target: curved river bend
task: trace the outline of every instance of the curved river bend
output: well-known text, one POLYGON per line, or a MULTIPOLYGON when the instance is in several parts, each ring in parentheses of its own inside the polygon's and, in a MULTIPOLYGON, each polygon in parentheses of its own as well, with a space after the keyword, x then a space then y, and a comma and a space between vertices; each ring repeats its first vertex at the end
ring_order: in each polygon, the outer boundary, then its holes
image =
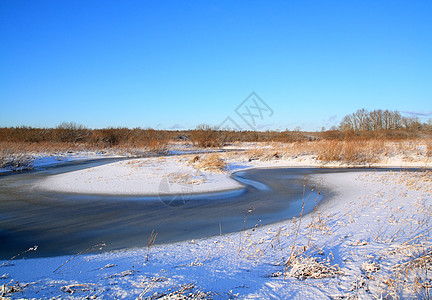
POLYGON ((190 197, 186 194, 174 197, 143 197, 71 194, 40 191, 31 188, 34 182, 47 176, 100 165, 115 160, 100 160, 83 163, 71 163, 36 171, 10 175, 0 177, 0 259, 7 259, 35 245, 39 247, 37 252, 30 257, 52 256, 76 253, 102 242, 106 242, 105 250, 111 250, 147 246, 148 239, 153 229, 158 233, 156 243, 167 243, 199 238, 239 231, 242 227, 246 212, 252 205, 255 209, 247 217, 246 227, 252 227, 258 224, 269 224, 299 216, 303 198, 303 185, 305 184, 306 213, 311 211, 317 202, 331 194, 329 190, 318 191, 308 179, 310 174, 334 172, 353 171, 353 169, 252 169, 235 173, 233 178, 245 184, 245 189, 239 191, 209 195, 203 194, 190 197))

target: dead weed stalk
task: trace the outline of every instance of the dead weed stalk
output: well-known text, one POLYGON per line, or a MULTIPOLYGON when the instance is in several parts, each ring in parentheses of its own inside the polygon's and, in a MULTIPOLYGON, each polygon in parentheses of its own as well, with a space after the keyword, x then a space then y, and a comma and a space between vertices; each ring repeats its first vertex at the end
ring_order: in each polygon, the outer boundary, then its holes
POLYGON ((294 250, 296 245, 297 240, 301 225, 301 222, 305 205, 305 186, 306 188, 305 177, 303 180, 303 197, 301 211, 300 213, 298 225, 296 231, 295 237, 291 248, 290 255, 288 259, 285 264, 286 266, 284 272, 284 280, 285 282, 288 273, 288 269, 289 267, 294 254, 294 250))
POLYGON ((33 251, 37 251, 38 247, 39 246, 33 246, 35 247, 30 247, 30 248, 14 256, 7 261, 0 265, 0 267, 2 267, 8 265, 10 261, 11 262, 14 259, 20 256, 25 254, 26 253, 33 251))
POLYGON ((147 248, 146 261, 145 259, 146 263, 149 259, 149 254, 151 246, 153 245, 157 237, 158 233, 155 233, 154 229, 153 229, 149 238, 147 246, 147 248))
MULTIPOLYGON (((91 247, 76 254, 71 258, 67 260, 63 263, 56 269, 52 272, 54 273, 61 269, 62 267, 76 258, 81 255, 97 249, 97 250, 101 250, 107 245, 104 243, 100 243, 102 244, 98 244, 91 247)), ((64 271, 66 270, 61 270, 64 271)))

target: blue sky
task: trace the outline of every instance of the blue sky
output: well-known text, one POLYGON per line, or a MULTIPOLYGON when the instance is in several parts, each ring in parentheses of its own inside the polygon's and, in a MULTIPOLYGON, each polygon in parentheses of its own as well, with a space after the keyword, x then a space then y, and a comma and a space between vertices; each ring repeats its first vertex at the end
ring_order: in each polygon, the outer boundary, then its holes
POLYGON ((58 1, 36 1, 2 0, 0 4, 0 126, 25 126, 53 127, 65 121, 72 121, 94 128, 117 126, 169 129, 188 129, 202 123, 218 125, 228 116, 244 127, 235 110, 253 90, 274 112, 257 121, 256 128, 264 130, 300 127, 305 130, 315 130, 337 124, 343 116, 361 108, 372 110, 377 108, 413 112, 425 120, 432 116, 432 1, 58 1))

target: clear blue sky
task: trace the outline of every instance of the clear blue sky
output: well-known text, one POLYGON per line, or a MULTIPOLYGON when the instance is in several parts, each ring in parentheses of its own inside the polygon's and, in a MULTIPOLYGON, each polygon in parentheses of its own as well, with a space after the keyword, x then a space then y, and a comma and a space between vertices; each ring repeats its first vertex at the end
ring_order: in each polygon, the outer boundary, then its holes
POLYGON ((337 124, 343 116, 361 108, 372 110, 378 108, 412 112, 427 120, 432 114, 432 1, 140 1, 39 1, 1 0, 0 8, 0 126, 29 126, 52 127, 64 121, 72 121, 94 128, 112 126, 170 128, 192 128, 201 123, 217 125, 229 116, 240 122, 234 111, 253 90, 273 109, 273 116, 257 121, 258 129, 293 129, 296 125, 305 130, 315 130, 337 124))

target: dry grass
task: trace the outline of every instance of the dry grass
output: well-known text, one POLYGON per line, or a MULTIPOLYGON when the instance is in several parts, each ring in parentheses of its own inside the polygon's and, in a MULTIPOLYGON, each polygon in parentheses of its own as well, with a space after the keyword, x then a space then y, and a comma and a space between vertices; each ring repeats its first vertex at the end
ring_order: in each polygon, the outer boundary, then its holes
POLYGON ((34 156, 45 156, 69 154, 79 152, 87 152, 89 151, 101 153, 109 153, 118 155, 137 156, 149 155, 153 153, 166 153, 167 141, 155 140, 151 140, 145 142, 140 146, 135 143, 118 145, 110 147, 107 147, 102 144, 87 144, 81 143, 59 142, 8 142, 6 141, 0 142, 0 168, 8 168, 14 170, 32 169, 32 164, 34 160, 34 156))
POLYGON ((169 141, 175 138, 175 133, 150 129, 109 128, 92 130, 70 123, 54 128, 43 129, 39 128, 0 128, 0 150, 6 150, 13 153, 49 153, 75 151, 98 151, 108 149, 123 150, 123 151, 139 149, 144 149, 155 152, 163 151, 169 141))
POLYGON ((268 160, 280 158, 281 154, 280 155, 281 151, 277 149, 271 148, 258 148, 254 149, 248 150, 244 153, 248 158, 249 161, 257 160, 268 161, 268 160))
POLYGON ((300 279, 308 279, 306 278, 318 279, 330 277, 334 277, 339 275, 343 275, 343 273, 337 265, 331 265, 330 258, 322 259, 315 257, 301 255, 297 256, 294 256, 290 262, 288 276, 300 279))
POLYGON ((36 251, 37 251, 38 247, 39 246, 33 246, 35 247, 30 247, 30 248, 14 256, 7 261, 6 261, 0 265, 0 268, 6 266, 13 260, 29 252, 36 251))
MULTIPOLYGON (((196 288, 194 283, 192 283, 181 285, 177 287, 173 287, 164 292, 156 293, 149 297, 144 299, 152 300, 161 299, 161 300, 166 299, 185 299, 183 300, 192 299, 210 299, 210 292, 203 292, 196 288)), ((141 295, 136 299, 143 299, 143 295, 141 295)))
POLYGON ((348 141, 330 140, 286 143, 262 143, 258 145, 253 149, 249 149, 243 152, 245 159, 249 161, 257 160, 266 161, 278 159, 295 158, 308 155, 312 155, 318 160, 325 164, 328 163, 339 163, 351 165, 369 165, 377 162, 382 158, 399 152, 399 149, 392 149, 393 145, 391 141, 377 140, 352 140, 348 141))
POLYGON ((204 171, 219 172, 225 172, 227 167, 226 163, 224 161, 219 154, 215 153, 212 153, 207 155, 202 158, 199 158, 194 165, 197 169, 204 171))
POLYGON ((10 169, 15 171, 24 170, 28 170, 33 169, 33 161, 34 161, 33 157, 28 155, 22 154, 10 154, 2 155, 0 151, 0 168, 5 168, 10 169))
POLYGON ((153 229, 150 235, 147 246, 146 262, 149 261, 150 249, 153 244, 154 244, 157 237, 158 233, 155 233, 154 229, 153 229))
POLYGON ((419 191, 420 190, 432 193, 432 171, 426 170, 423 170, 415 172, 405 172, 391 173, 386 175, 382 175, 377 181, 385 183, 390 180, 397 183, 398 185, 405 186, 410 190, 415 190, 419 191))
MULTIPOLYGON (((356 166, 368 166, 394 158, 401 159, 405 161, 423 161, 432 156, 432 140, 428 139, 408 140, 385 140, 377 139, 353 140, 339 140, 335 139, 327 140, 297 141, 288 143, 274 142, 245 143, 236 142, 239 148, 245 147, 245 151, 223 153, 222 157, 232 160, 255 161, 268 161, 282 159, 295 159, 300 161, 306 159, 315 159, 324 165, 329 164, 356 166)), ((137 137, 130 136, 127 140, 119 139, 123 142, 116 142, 111 146, 102 141, 103 137, 95 138, 96 143, 68 142, 22 142, 0 141, 0 167, 17 170, 26 169, 31 169, 32 156, 39 155, 55 155, 78 152, 84 152, 88 151, 120 155, 141 157, 156 154, 166 154, 169 145, 178 145, 179 142, 170 142, 162 137, 157 137, 156 132, 148 131, 149 136, 141 140, 137 137)), ((201 170, 221 172, 227 167, 220 157, 214 156, 209 157, 198 155, 192 158, 191 163, 201 170)), ((113 128, 112 135, 119 134, 113 128)), ((97 136, 100 132, 96 131, 92 134, 97 136)), ((189 141, 183 142, 190 146, 189 141)), ((123 134, 127 136, 127 131, 123 134)))
POLYGON ((432 157, 432 140, 428 140, 426 143, 426 156, 428 157, 432 157))
POLYGON ((72 257, 68 259, 53 271, 53 273, 58 272, 56 271, 62 272, 66 270, 68 270, 74 267, 74 266, 71 267, 66 269, 64 268, 63 267, 75 259, 79 256, 90 252, 96 250, 102 250, 106 245, 105 243, 101 243, 93 246, 87 249, 76 254, 72 257))
POLYGON ((0 155, 4 156, 13 154, 32 153, 57 153, 61 152, 64 153, 72 151, 87 151, 96 150, 99 148, 88 145, 77 143, 46 142, 35 143, 27 142, 7 142, 3 141, 5 142, 0 142, 0 155))
POLYGON ((379 141, 366 142, 366 141, 334 141, 323 141, 316 144, 317 159, 323 162, 323 163, 338 162, 344 163, 350 165, 369 165, 378 162, 380 157, 383 153, 383 143, 379 141))
POLYGON ((370 166, 379 163, 385 164, 388 160, 401 160, 411 162, 419 162, 423 163, 427 161, 432 145, 426 146, 427 141, 425 139, 413 140, 404 140, 396 141, 390 140, 370 139, 368 140, 320 140, 303 142, 281 143, 276 142, 270 143, 256 143, 238 144, 239 148, 245 147, 246 151, 230 152, 225 153, 224 157, 231 160, 252 161, 268 161, 281 159, 286 160, 294 160, 301 161, 309 159, 315 160, 323 165, 330 164, 352 166, 370 166))
POLYGON ((13 294, 20 293, 22 293, 24 289, 25 288, 35 283, 29 283, 21 284, 17 281, 11 280, 10 282, 6 284, 2 284, 0 287, 0 298, 1 300, 6 299, 12 299, 13 294))
POLYGON ((186 172, 171 172, 173 173, 169 173, 165 176, 169 179, 168 180, 170 183, 185 184, 191 185, 198 184, 205 182, 205 177, 198 173, 194 173, 194 174, 186 172))
POLYGON ((322 161, 324 162, 328 162, 341 161, 343 157, 344 151, 344 149, 342 143, 337 141, 324 141, 316 145, 318 146, 317 147, 316 149, 317 153, 317 159, 322 161))
POLYGON ((430 275, 432 270, 432 261, 431 250, 426 248, 424 251, 410 258, 406 261, 392 266, 393 274, 389 277, 383 280, 384 286, 384 291, 387 293, 386 298, 393 299, 431 299, 432 280, 430 275))

